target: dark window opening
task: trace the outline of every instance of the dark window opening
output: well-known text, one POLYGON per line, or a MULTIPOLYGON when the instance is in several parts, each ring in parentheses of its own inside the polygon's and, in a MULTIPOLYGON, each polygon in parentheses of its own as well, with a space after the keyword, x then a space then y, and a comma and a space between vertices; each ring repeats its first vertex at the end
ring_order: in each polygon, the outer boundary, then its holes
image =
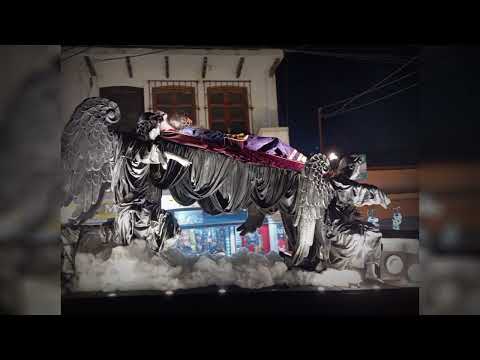
POLYGON ((209 125, 211 130, 219 130, 228 133, 250 133, 249 118, 248 95, 246 87, 227 87, 223 86, 221 87, 210 87, 207 89, 209 116, 209 125))
POLYGON ((160 87, 156 87, 152 88, 152 94, 153 110, 156 111, 160 110, 166 112, 169 116, 174 113, 185 114, 192 120, 193 124, 196 124, 196 108, 195 91, 194 87, 184 86, 164 86, 160 87))
POLYGON ((119 125, 121 131, 135 131, 137 121, 139 117, 144 111, 144 89, 135 87, 123 86, 113 86, 111 87, 102 87, 99 92, 100 96, 113 101, 118 104, 119 108, 120 108, 121 118, 119 125))

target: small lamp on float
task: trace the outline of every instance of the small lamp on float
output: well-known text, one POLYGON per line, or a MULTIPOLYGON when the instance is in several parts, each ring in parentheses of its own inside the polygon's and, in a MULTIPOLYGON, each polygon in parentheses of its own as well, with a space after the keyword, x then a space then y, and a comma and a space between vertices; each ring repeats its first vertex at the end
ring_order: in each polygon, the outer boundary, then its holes
POLYGON ((331 167, 333 172, 335 172, 337 168, 339 160, 339 157, 335 151, 330 151, 328 154, 328 158, 330 162, 331 167))
POLYGON ((328 157, 331 162, 339 159, 338 158, 338 157, 336 153, 334 152, 330 152, 328 156, 328 157))

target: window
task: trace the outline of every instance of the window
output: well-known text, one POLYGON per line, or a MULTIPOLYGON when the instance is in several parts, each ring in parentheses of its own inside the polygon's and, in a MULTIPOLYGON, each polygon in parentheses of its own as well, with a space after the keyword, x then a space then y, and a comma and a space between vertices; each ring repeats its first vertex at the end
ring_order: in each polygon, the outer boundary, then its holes
POLYGON ((120 109, 121 115, 121 119, 119 125, 121 130, 126 131, 134 131, 139 117, 144 111, 144 92, 143 88, 124 86, 113 86, 111 87, 103 87, 99 89, 99 94, 100 96, 116 102, 120 109))
POLYGON ((222 86, 218 87, 214 86, 207 89, 208 103, 208 113, 210 130, 218 130, 227 133, 249 133, 249 118, 248 95, 246 87, 226 87, 222 86))
POLYGON ((152 97, 153 111, 161 110, 170 115, 176 112, 179 113, 185 113, 192 120, 195 125, 196 121, 196 112, 195 89, 194 87, 184 86, 161 86, 152 88, 152 97))

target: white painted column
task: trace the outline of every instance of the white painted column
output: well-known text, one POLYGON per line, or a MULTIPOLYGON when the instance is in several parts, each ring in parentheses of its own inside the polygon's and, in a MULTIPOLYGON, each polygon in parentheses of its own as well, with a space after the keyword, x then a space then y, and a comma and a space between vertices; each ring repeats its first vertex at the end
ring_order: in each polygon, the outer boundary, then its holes
POLYGON ((230 242, 231 255, 233 255, 236 251, 236 237, 235 230, 232 226, 229 238, 230 242))
POLYGON ((276 252, 278 252, 278 242, 276 225, 277 223, 273 221, 271 217, 267 215, 267 219, 269 227, 270 246, 270 250, 276 252))

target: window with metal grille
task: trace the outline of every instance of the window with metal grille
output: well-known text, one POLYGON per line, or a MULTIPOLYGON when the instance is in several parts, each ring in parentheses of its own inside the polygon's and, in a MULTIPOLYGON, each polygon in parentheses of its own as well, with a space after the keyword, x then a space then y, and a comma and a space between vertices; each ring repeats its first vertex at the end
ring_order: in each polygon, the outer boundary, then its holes
POLYGON ((227 133, 250 133, 249 118, 248 92, 246 87, 234 86, 212 86, 207 88, 209 128, 213 130, 218 130, 227 133))
POLYGON ((160 110, 165 112, 169 115, 175 113, 186 114, 196 125, 197 115, 196 82, 184 81, 170 81, 166 82, 160 81, 150 81, 149 88, 151 99, 151 110, 156 111, 160 110))

